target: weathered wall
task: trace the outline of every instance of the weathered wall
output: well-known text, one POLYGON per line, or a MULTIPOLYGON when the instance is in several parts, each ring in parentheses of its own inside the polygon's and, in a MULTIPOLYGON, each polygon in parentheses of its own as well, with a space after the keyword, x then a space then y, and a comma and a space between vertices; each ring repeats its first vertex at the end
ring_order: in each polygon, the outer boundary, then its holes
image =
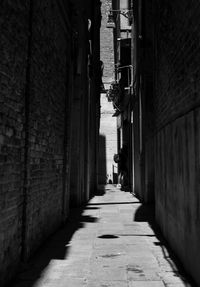
POLYGON ((29 1, 26 1, 26 5, 18 1, 11 6, 11 1, 4 1, 1 3, 0 16, 0 73, 0 84, 1 88, 0 93, 0 267, 0 286, 5 278, 6 273, 9 279, 18 263, 20 258, 21 250, 22 218, 24 169, 24 141, 25 137, 24 130, 24 121, 25 115, 24 111, 25 95, 25 90, 27 63, 26 57, 27 57, 28 36, 29 6, 29 1))
POLYGON ((145 203, 154 201, 154 153, 152 152, 154 149, 154 107, 153 103, 154 89, 154 41, 155 43, 154 33, 155 13, 153 0, 145 1, 139 0, 133 3, 133 9, 134 19, 132 27, 132 34, 133 38, 132 47, 133 82, 135 96, 132 97, 133 105, 133 138, 134 144, 133 150, 134 158, 133 162, 134 168, 134 191, 139 197, 145 203))
POLYGON ((154 192, 154 155, 152 151, 154 148, 154 108, 153 104, 154 86, 154 73, 155 69, 154 64, 154 16, 154 10, 153 1, 150 0, 145 3, 143 3, 145 16, 142 20, 142 24, 144 31, 142 31, 142 35, 141 46, 145 48, 141 57, 141 68, 143 73, 142 84, 141 83, 142 92, 144 95, 142 102, 143 108, 142 116, 143 126, 142 135, 144 147, 143 148, 144 155, 142 157, 142 161, 144 161, 144 168, 142 171, 144 175, 145 180, 143 186, 143 198, 144 202, 153 202, 155 197, 154 192))
POLYGON ((88 201, 88 200, 94 193, 97 187, 97 151, 98 141, 100 104, 100 52, 99 33, 101 21, 100 4, 98 0, 93 1, 89 0, 84 2, 80 0, 73 1, 75 12, 79 6, 79 12, 74 16, 76 25, 73 27, 77 37, 76 42, 77 52, 77 65, 74 71, 74 83, 72 107, 72 132, 71 155, 70 188, 70 201, 73 206, 79 206, 88 201), (88 18, 90 20, 90 24, 88 27, 88 18))
POLYGON ((200 276, 199 272, 200 260, 200 209, 199 184, 200 152, 199 148, 200 112, 199 106, 200 102, 199 84, 200 72, 199 62, 200 58, 199 48, 200 38, 200 6, 199 1, 162 1, 157 7, 157 28, 156 32, 157 48, 156 63, 157 67, 156 84, 156 91, 154 100, 155 116, 155 141, 156 145, 155 150, 155 174, 156 208, 156 217, 164 234, 177 254, 178 254, 187 270, 195 279, 199 286, 200 283, 200 276))
POLYGON ((84 174, 85 168, 85 164, 88 160, 84 158, 88 143, 88 113, 87 115, 88 107, 87 68, 85 64, 88 56, 88 38, 87 19, 85 14, 85 5, 82 5, 81 9, 77 14, 78 6, 81 6, 81 2, 77 0, 74 4, 75 13, 74 20, 75 23, 74 28, 77 34, 76 45, 77 63, 76 67, 74 71, 74 85, 72 105, 72 133, 71 156, 70 186, 70 201, 71 205, 76 206, 80 206, 84 201, 84 190, 85 182, 88 173, 84 174))
POLYGON ((89 199, 91 186, 93 192, 97 182, 97 152, 99 117, 100 80, 99 33, 101 16, 99 0, 78 1, 48 0, 43 1, 35 0, 28 0, 25 5, 20 1, 5 1, 1 2, 0 21, 0 81, 1 85, 0 96, 0 230, 0 282, 1 286, 13 276, 22 261, 26 260, 46 238, 60 226, 66 219, 68 215, 70 199, 80 205, 89 199), (91 34, 88 30, 88 18, 92 23, 91 34), (71 178, 76 184, 75 189, 70 188, 71 178), (89 38, 91 42, 91 52, 89 48, 89 38), (91 68, 87 67, 90 59, 91 68))
POLYGON ((108 18, 109 10, 112 9, 112 0, 103 0, 102 3, 101 9, 102 13, 101 30, 100 35, 101 43, 100 47, 101 55, 101 59, 104 63, 104 66, 103 81, 105 84, 106 88, 108 88, 110 83, 114 80, 114 50, 113 33, 113 29, 109 28, 106 27, 107 22, 108 18))
POLYGON ((66 36, 66 27, 63 27, 62 20, 57 4, 52 1, 42 2, 38 1, 34 1, 33 7, 32 32, 31 46, 29 100, 28 128, 27 175, 27 205, 26 209, 27 225, 26 235, 27 247, 27 253, 36 248, 41 241, 46 237, 58 226, 62 219, 63 181, 64 146, 65 120, 65 114, 66 110, 65 101, 65 97, 70 97, 67 93, 67 88, 69 77, 69 70, 67 70, 67 66, 70 56, 68 43, 66 42, 70 40, 69 30, 66 36))
POLYGON ((70 56, 67 27, 63 22, 60 11, 54 1, 28 1, 24 4, 19 1, 5 1, 1 2, 0 21, 0 35, 1 41, 0 52, 0 80, 1 84, 0 99, 0 179, 0 267, 0 283, 2 287, 6 279, 7 283, 18 267, 22 257, 26 258, 40 245, 42 241, 60 225, 64 217, 63 209, 64 185, 66 174, 64 175, 66 162, 65 157, 66 147, 64 147, 66 129, 65 124, 67 104, 66 102, 69 73, 68 69, 70 56))
POLYGON ((98 182, 98 149, 99 137, 100 115, 100 87, 102 79, 101 78, 101 70, 100 61, 100 33, 102 16, 101 5, 102 3, 98 0, 95 1, 91 0, 90 7, 92 6, 91 3, 93 3, 94 10, 92 18, 93 22, 93 28, 91 32, 91 38, 93 45, 92 57, 93 59, 93 72, 90 78, 90 94, 89 109, 90 113, 89 136, 89 162, 90 184, 90 198, 94 194, 94 190, 98 189, 97 188, 98 182))
POLYGON ((177 119, 168 125, 159 132, 156 137, 156 213, 157 219, 162 229, 164 234, 184 264, 189 273, 199 282, 199 276, 200 236, 200 231, 199 227, 200 213, 199 184, 200 152, 199 148, 200 144, 199 130, 200 126, 200 110, 199 108, 177 119))

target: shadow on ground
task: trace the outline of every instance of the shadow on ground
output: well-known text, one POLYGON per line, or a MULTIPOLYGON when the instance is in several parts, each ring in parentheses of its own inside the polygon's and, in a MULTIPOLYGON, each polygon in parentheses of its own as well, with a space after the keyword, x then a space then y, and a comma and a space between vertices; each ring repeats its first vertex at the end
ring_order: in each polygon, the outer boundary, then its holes
POLYGON ((97 187, 99 188, 94 192, 93 196, 101 196, 105 195, 106 191, 106 186, 105 185, 101 185, 97 187))
MULTIPOLYGON (((89 222, 90 223, 97 222, 98 218, 91 216, 87 215, 83 215, 83 210, 96 210, 100 207, 91 206, 86 203, 86 205, 79 208, 75 208, 71 209, 68 219, 65 225, 58 230, 51 236, 47 238, 47 239, 31 258, 28 262, 22 265, 13 283, 8 287, 31 287, 35 286, 35 283, 40 279, 41 275, 52 260, 63 260, 67 258, 68 254, 68 250, 70 241, 74 233, 81 228, 84 228, 85 224, 89 222)), ((91 197, 96 196, 103 196, 109 188, 105 185, 101 185, 94 193, 91 197)))
POLYGON ((99 185, 97 190, 96 190, 92 196, 104 196, 106 192, 115 192, 115 189, 113 187, 117 186, 114 184, 102 184, 100 185, 99 185))
POLYGON ((68 250, 68 246, 73 235, 79 228, 84 228, 85 224, 89 222, 92 223, 97 221, 98 219, 94 217, 86 215, 83 215, 83 211, 89 209, 98 209, 98 207, 86 207, 80 208, 73 208, 69 214, 69 218, 66 224, 52 235, 47 240, 37 251, 31 259, 25 264, 21 267, 13 283, 8 287, 31 287, 35 286, 35 283, 40 279, 41 275, 52 260, 63 260, 67 258, 68 250))
POLYGON ((186 279, 190 284, 190 286, 194 287, 198 287, 197 286, 193 280, 187 273, 184 269, 181 263, 178 259, 177 257, 168 243, 163 236, 161 231, 155 219, 155 208, 154 204, 143 204, 138 207, 134 216, 134 221, 139 222, 148 222, 150 226, 154 232, 157 240, 155 240, 154 244, 161 247, 163 254, 164 258, 168 261, 172 268, 175 275, 175 277, 178 273, 181 278, 184 283, 186 279))

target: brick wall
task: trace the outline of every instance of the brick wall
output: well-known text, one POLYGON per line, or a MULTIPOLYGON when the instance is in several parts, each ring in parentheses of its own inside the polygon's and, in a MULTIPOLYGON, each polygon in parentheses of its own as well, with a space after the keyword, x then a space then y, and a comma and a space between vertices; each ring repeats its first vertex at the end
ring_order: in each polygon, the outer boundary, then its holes
POLYGON ((30 99, 29 124, 28 167, 28 184, 27 229, 28 254, 31 249, 35 249, 41 240, 54 230, 61 220, 62 208, 64 144, 65 107, 66 87, 66 82, 68 78, 67 71, 67 58, 71 56, 66 54, 67 48, 66 36, 61 21, 58 8, 53 1, 34 1, 33 10, 33 21, 31 63, 31 68, 30 99))
POLYGON ((28 31, 28 16, 29 0, 23 5, 21 1, 17 1, 11 5, 11 1, 3 1, 1 4, 0 19, 0 83, 1 88, 0 95, 0 267, 0 283, 1 287, 6 274, 8 279, 13 272, 13 268, 18 265, 21 249, 22 219, 23 191, 24 169, 24 141, 25 137, 24 130, 24 114, 25 92, 25 84, 26 80, 28 31))
POLYGON ((100 1, 84 1, 44 0, 28 0, 25 5, 20 1, 5 1, 1 2, 0 19, 0 81, 1 85, 0 96, 0 222, 0 286, 9 281, 16 271, 22 260, 26 260, 45 239, 66 220, 69 208, 70 196, 81 204, 88 200, 90 195, 90 183, 93 191, 96 187, 97 143, 99 120, 99 96, 100 80, 99 61, 100 1), (88 67, 88 43, 90 35, 92 43, 92 60, 93 68, 89 80, 88 67), (70 171, 75 174, 76 188, 69 191, 70 181, 70 171), (88 17, 92 20, 92 32, 88 34, 88 17), (73 157, 74 152, 78 157, 73 157))
POLYGON ((110 0, 103 0, 102 3, 101 10, 102 14, 101 29, 100 36, 101 42, 100 49, 101 55, 101 59, 104 63, 104 67, 103 80, 104 83, 108 83, 114 80, 114 59, 113 38, 113 29, 109 28, 106 27, 109 11, 112 7, 112 1, 110 0))
POLYGON ((155 98, 156 104, 155 108, 156 116, 156 126, 158 129, 167 123, 179 116, 184 114, 200 104, 199 86, 200 68, 198 64, 200 59, 199 48, 200 31, 199 10, 200 6, 199 1, 181 1, 183 2, 175 1, 172 3, 165 1, 157 8, 157 36, 157 92, 155 98))
POLYGON ((200 231, 199 227, 200 219, 199 205, 199 138, 200 122, 199 111, 200 97, 199 88, 200 69, 199 65, 200 57, 199 49, 200 37, 200 6, 199 1, 163 1, 157 6, 156 31, 157 50, 156 53, 156 91, 154 95, 155 125, 155 166, 156 216, 164 234, 175 251, 179 256, 188 272, 193 276, 198 284, 200 284, 200 277, 198 267, 200 264, 200 231))
POLYGON ((1 84, 0 99, 0 197, 0 282, 1 286, 12 277, 20 261, 23 247, 23 254, 26 258, 36 249, 41 242, 61 224, 63 212, 64 172, 65 151, 64 142, 66 127, 66 112, 69 108, 65 97, 69 98, 68 89, 70 58, 70 42, 68 28, 63 20, 59 9, 55 1, 37 1, 28 1, 24 4, 20 1, 3 1, 1 5, 0 18, 0 80, 1 84), (30 2, 32 3, 32 10, 30 10, 30 2))

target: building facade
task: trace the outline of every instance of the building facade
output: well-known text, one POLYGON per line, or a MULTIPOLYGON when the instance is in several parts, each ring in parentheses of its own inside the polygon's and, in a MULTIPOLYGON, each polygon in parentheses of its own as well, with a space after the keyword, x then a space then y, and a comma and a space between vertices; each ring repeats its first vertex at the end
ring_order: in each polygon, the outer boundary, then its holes
POLYGON ((100 76, 99 53, 99 32, 101 19, 100 10, 100 1, 56 1, 30 1, 5 1, 1 2, 0 23, 1 54, 0 59, 0 80, 1 84, 0 99, 1 103, 0 112, 0 248, 0 285, 2 286, 12 278, 21 262, 27 260, 44 240, 66 220, 71 206, 83 204, 89 198, 97 183, 97 163, 96 152, 98 144, 100 76))
MULTIPOLYGON (((199 69, 198 60, 200 55, 199 50, 199 19, 200 7, 198 1, 181 1, 164 1, 160 2, 155 0, 149 1, 135 0, 132 4, 133 19, 132 26, 131 64, 133 68, 131 103, 130 111, 127 105, 126 110, 120 110, 119 126, 121 126, 128 112, 130 119, 131 127, 128 132, 131 143, 129 147, 129 156, 131 156, 132 166, 129 170, 132 191, 145 203, 154 202, 157 222, 171 247, 181 260, 186 270, 194 279, 199 286, 200 280, 198 269, 200 254, 199 209, 200 205, 199 198, 199 105, 200 101, 199 88, 199 69)), ((116 6, 117 1, 113 1, 113 10, 122 7, 122 1, 116 6)), ((118 33, 116 24, 114 34, 118 33)), ((119 136, 119 141, 123 137, 119 136)))
POLYGON ((199 67, 197 63, 200 54, 198 50, 199 40, 198 28, 200 24, 199 17, 200 6, 198 0, 191 3, 183 1, 180 6, 178 1, 165 1, 161 3, 157 1, 150 1, 146 3, 136 0, 134 12, 134 54, 136 102, 134 116, 137 128, 135 134, 139 135, 139 144, 136 138, 134 142, 136 148, 135 152, 139 159, 135 166, 139 180, 135 190, 144 202, 155 201, 156 219, 165 237, 174 251, 178 255, 186 270, 195 280, 199 286, 200 280, 198 269, 200 248, 199 218, 199 195, 198 180, 199 158, 199 104, 200 98, 198 90, 199 80, 199 67), (191 21, 196 25, 190 25, 191 21))
MULTIPOLYGON (((131 190, 133 187, 133 179, 132 134, 133 113, 132 112, 133 77, 132 52, 131 53, 132 45, 132 5, 131 1, 126 0, 122 1, 112 1, 112 6, 108 15, 108 20, 107 27, 113 29, 114 45, 114 58, 115 62, 114 67, 114 79, 107 94, 108 99, 113 102, 113 107, 115 111, 113 115, 116 119, 117 123, 117 149, 119 155, 122 150, 126 149, 126 156, 125 161, 123 164, 126 170, 126 178, 125 180, 126 190, 131 190)), ((120 173, 119 168, 117 173, 120 173)))

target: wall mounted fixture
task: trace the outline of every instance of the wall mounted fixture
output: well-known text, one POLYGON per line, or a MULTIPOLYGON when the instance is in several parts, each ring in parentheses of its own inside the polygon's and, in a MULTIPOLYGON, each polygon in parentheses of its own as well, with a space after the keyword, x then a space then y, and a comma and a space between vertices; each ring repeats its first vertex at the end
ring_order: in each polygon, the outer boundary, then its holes
POLYGON ((132 18, 133 18, 133 14, 132 10, 123 9, 125 10, 120 9, 122 10, 110 10, 108 16, 107 24, 106 27, 109 28, 116 28, 116 21, 119 19, 117 19, 119 15, 123 15, 125 17, 131 22, 132 18))
POLYGON ((109 28, 116 28, 116 26, 114 16, 112 10, 110 10, 108 16, 108 18, 106 27, 109 28))
POLYGON ((133 67, 132 65, 120 66, 116 65, 115 70, 116 75, 117 73, 117 77, 118 81, 120 77, 119 76, 119 75, 122 71, 123 69, 127 69, 127 77, 128 87, 132 86, 132 80, 133 70, 132 72, 133 67))

